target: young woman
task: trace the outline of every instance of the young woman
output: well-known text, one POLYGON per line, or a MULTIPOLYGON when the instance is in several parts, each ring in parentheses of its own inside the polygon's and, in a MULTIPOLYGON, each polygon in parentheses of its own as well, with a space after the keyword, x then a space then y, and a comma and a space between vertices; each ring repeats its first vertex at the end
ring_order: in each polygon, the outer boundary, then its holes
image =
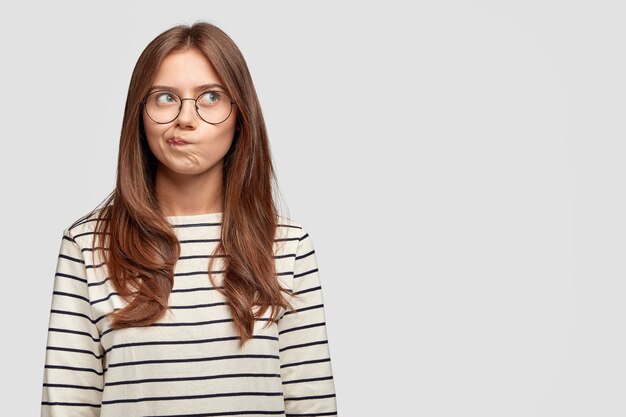
POLYGON ((150 42, 138 59, 129 86, 120 139, 116 187, 103 203, 64 229, 54 282, 46 350, 41 415, 54 417, 227 416, 333 416, 337 411, 321 287, 312 240, 302 225, 277 213, 274 194, 275 178, 266 129, 252 79, 239 49, 223 31, 208 22, 197 22, 190 26, 180 25, 165 31, 150 42))

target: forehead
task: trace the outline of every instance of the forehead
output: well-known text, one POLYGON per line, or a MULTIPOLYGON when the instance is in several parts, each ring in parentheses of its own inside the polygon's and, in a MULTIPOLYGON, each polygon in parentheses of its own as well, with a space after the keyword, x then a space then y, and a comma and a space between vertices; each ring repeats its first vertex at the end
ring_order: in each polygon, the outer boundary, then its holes
POLYGON ((214 67, 207 57, 198 49, 192 48, 192 49, 172 51, 163 60, 159 66, 151 86, 161 85, 171 87, 179 91, 196 91, 199 86, 203 86, 208 84, 223 85, 222 81, 214 67))

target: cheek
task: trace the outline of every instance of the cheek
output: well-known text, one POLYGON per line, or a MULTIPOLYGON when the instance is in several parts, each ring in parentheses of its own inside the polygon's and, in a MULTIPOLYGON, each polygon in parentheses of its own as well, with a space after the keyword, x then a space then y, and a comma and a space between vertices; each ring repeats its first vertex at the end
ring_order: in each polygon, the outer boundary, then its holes
POLYGON ((208 134, 204 136, 204 142, 200 148, 201 150, 203 159, 211 163, 214 163, 221 159, 225 156, 233 141, 233 132, 226 128, 224 131, 216 132, 210 132, 213 134, 208 134))
POLYGON ((163 126, 156 124, 144 114, 143 117, 143 124, 147 143, 153 154, 158 155, 162 153, 160 144, 164 131, 163 126))
POLYGON ((153 123, 151 119, 149 119, 144 112, 142 116, 143 120, 143 124, 145 133, 147 138, 149 138, 154 137, 157 133, 158 127, 153 123))

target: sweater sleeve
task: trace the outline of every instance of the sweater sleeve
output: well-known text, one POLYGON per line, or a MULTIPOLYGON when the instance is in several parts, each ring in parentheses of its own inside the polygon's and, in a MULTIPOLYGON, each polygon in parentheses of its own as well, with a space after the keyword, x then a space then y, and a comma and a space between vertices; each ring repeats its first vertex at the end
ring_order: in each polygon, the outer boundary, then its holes
POLYGON ((41 417, 90 417, 99 416, 104 382, 103 373, 103 348, 100 342, 99 332, 94 321, 89 297, 85 261, 81 250, 67 227, 63 233, 54 278, 52 299, 48 325, 44 367, 41 409, 41 417))
POLYGON ((293 294, 300 297, 290 297, 290 301, 295 311, 288 310, 278 321, 280 365, 286 416, 337 416, 337 408, 325 319, 322 291, 315 252, 311 238, 304 228, 302 228, 295 256, 293 283, 293 294))

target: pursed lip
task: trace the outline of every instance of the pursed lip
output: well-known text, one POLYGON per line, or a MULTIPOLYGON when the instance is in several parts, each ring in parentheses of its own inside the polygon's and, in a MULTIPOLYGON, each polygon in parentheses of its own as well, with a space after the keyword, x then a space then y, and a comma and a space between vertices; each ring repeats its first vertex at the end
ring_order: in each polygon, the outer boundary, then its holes
POLYGON ((178 137, 172 137, 174 138, 169 138, 168 141, 169 142, 180 144, 186 144, 191 143, 186 140, 178 137))

